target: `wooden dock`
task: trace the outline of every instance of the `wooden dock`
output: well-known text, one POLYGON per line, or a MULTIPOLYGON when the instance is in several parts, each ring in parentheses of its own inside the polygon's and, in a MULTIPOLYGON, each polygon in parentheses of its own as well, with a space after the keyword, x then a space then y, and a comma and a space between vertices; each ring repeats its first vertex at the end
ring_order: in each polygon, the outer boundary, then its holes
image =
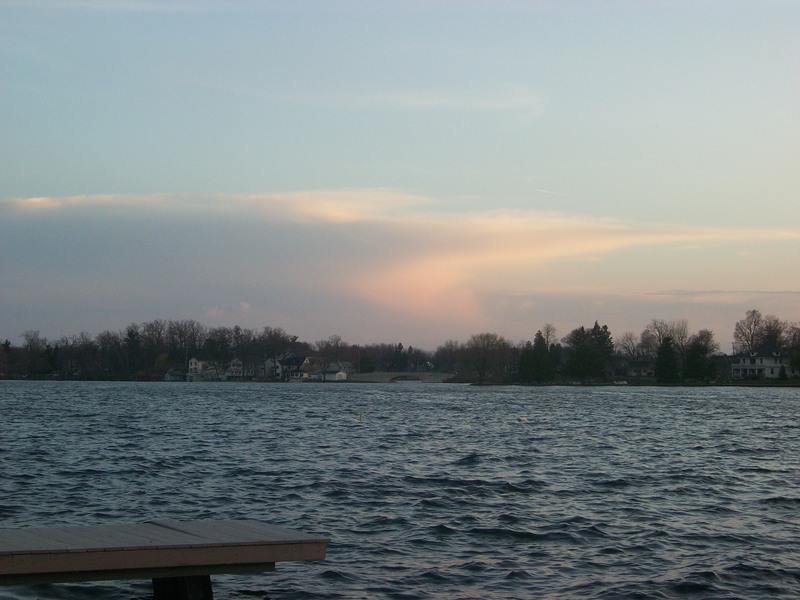
POLYGON ((226 520, 222 521, 152 521, 147 523, 0 530, 0 585, 30 585, 46 583, 126 579, 153 579, 154 599, 208 600, 212 598, 210 575, 226 573, 249 573, 273 570, 276 562, 325 559, 328 540, 253 520, 226 520))

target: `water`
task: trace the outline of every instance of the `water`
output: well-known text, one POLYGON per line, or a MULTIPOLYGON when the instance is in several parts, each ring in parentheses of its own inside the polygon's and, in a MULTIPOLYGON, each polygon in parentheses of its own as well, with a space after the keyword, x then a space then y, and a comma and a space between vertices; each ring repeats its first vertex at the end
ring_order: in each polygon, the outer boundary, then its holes
MULTIPOLYGON (((325 562, 279 563, 274 574, 212 577, 216 599, 377 598, 800 598, 800 389, 734 388, 482 388, 449 385, 76 383, 70 382, 0 382, 0 528, 141 521, 155 519, 257 518, 333 539, 325 562)), ((0 598, 19 600, 38 598, 145 600, 152 596, 148 580, 0 588, 0 598)))

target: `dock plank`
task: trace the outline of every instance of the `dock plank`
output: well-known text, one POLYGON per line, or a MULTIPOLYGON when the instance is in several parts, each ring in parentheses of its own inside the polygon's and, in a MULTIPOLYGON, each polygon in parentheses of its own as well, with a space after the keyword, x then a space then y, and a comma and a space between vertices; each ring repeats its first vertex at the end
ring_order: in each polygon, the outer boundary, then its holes
POLYGON ((17 551, 55 551, 59 550, 80 551, 87 551, 95 549, 106 549, 117 546, 122 547, 151 546, 155 543, 165 544, 169 542, 167 536, 172 533, 172 543, 179 544, 186 541, 186 537, 146 523, 132 525, 113 525, 78 527, 60 527, 13 530, 3 530, 0 536, 0 555, 7 546, 17 551))
POLYGON ((276 562, 324 559, 328 540, 254 520, 200 521, 147 521, 147 523, 7 530, 0 530, 0 585, 108 579, 186 576, 201 574, 271 570, 276 562))

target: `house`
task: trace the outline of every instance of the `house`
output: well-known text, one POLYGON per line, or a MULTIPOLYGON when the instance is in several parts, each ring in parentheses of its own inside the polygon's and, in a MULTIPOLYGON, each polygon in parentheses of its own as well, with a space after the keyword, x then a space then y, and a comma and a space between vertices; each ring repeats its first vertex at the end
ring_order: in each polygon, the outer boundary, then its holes
POLYGON ((189 360, 188 369, 188 374, 197 374, 201 372, 204 362, 193 357, 189 360))
POLYGON ((262 381, 266 378, 267 370, 265 367, 266 366, 264 362, 257 362, 251 363, 252 375, 253 379, 257 380, 262 381))
POLYGON ((302 376, 302 381, 346 381, 350 375, 354 373, 353 365, 345 361, 340 361, 326 362, 324 358, 318 357, 308 357, 303 362, 300 368, 302 376))
POLYGON ((320 357, 307 357, 303 362, 300 367, 301 378, 303 382, 310 381, 324 381, 326 378, 326 365, 324 359, 320 357))
POLYGON ((304 358, 299 357, 295 354, 291 353, 282 354, 280 357, 267 359, 265 362, 265 371, 270 378, 282 381, 299 381, 302 377, 301 367, 304 362, 304 358))
POLYGON ((355 369, 353 364, 348 361, 338 361, 334 363, 331 363, 330 368, 336 370, 340 372, 343 371, 347 376, 351 375, 355 373, 355 369))
POLYGON ((244 379, 244 369, 242 360, 235 358, 230 362, 228 367, 221 377, 222 381, 240 381, 244 379))
POLYGON ((165 375, 165 382, 182 382, 187 380, 186 373, 181 370, 173 368, 167 371, 165 375))
POLYGON ((761 349, 736 357, 731 365, 731 376, 733 380, 754 379, 778 379, 782 377, 796 377, 800 375, 797 369, 792 367, 788 353, 774 350, 761 349))
POLYGON ((208 361, 201 361, 193 357, 189 362, 188 371, 186 375, 186 381, 191 382, 214 381, 219 379, 218 371, 215 363, 208 361))
POLYGON ((655 361, 652 359, 642 358, 644 359, 632 359, 627 362, 622 370, 625 377, 635 379, 653 379, 655 376, 655 361))

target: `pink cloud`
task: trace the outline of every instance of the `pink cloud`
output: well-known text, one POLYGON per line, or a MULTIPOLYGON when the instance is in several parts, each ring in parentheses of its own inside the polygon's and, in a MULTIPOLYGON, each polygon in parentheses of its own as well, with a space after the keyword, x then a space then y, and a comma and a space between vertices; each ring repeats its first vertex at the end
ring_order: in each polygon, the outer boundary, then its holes
MULTIPOLYGON (((416 327, 421 333, 527 327, 544 310, 563 309, 564 302, 548 302, 547 298, 569 298, 575 310, 606 310, 604 303, 628 304, 645 313, 652 306, 681 305, 681 298, 651 296, 660 290, 737 289, 742 283, 769 293, 784 288, 788 277, 796 279, 799 232, 794 229, 739 229, 651 224, 527 210, 464 210, 452 202, 384 189, 368 189, 237 195, 80 196, 63 198, 28 198, 0 203, 0 211, 19 217, 21 226, 37 231, 36 218, 56 226, 54 215, 70 216, 71 237, 57 251, 69 254, 69 240, 77 240, 95 275, 105 266, 104 289, 124 289, 131 271, 116 263, 135 258, 143 298, 159 298, 179 284, 181 291, 178 309, 191 302, 207 319, 256 324, 280 314, 280 326, 303 327, 312 320, 346 335, 359 319, 372 319, 371 330, 394 321, 402 332, 416 327), (105 226, 113 230, 121 248, 113 257, 92 251, 92 239, 105 226), (141 233, 157 222, 161 233, 142 244, 141 233), (141 281, 170 283, 146 288, 141 281)), ((695 306, 730 306, 732 296, 722 293, 693 299, 695 306)), ((542 321, 558 321, 556 314, 541 316, 542 321)), ((663 313, 651 316, 679 318, 683 315, 663 313)), ((96 241, 98 249, 109 240, 101 237, 96 241)))

